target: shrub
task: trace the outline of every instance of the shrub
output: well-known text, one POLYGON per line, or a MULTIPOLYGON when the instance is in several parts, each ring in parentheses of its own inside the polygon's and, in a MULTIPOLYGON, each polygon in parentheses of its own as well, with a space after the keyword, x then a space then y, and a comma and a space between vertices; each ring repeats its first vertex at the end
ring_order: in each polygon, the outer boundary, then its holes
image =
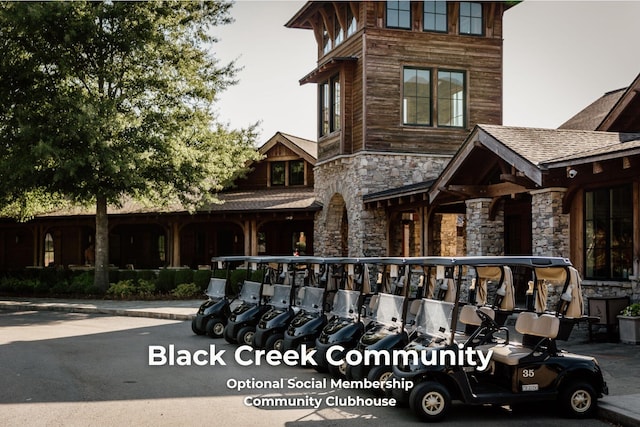
POLYGON ((176 287, 181 284, 190 283, 194 283, 194 274, 193 270, 189 269, 177 269, 175 275, 173 284, 172 289, 176 287))
POLYGON ((193 283, 202 291, 206 289, 212 276, 211 270, 197 270, 193 272, 193 283))
POLYGON ((169 292, 173 288, 176 270, 170 269, 163 269, 159 271, 156 288, 157 287, 158 291, 163 292, 169 292))
POLYGON ((154 284, 150 281, 142 280, 135 282, 131 280, 122 280, 111 285, 107 291, 107 295, 113 298, 119 299, 142 298, 149 298, 153 296, 156 288, 154 284))
POLYGON ((184 283, 179 285, 170 292, 174 297, 184 299, 188 299, 197 298, 202 296, 202 290, 199 286, 194 283, 184 283))

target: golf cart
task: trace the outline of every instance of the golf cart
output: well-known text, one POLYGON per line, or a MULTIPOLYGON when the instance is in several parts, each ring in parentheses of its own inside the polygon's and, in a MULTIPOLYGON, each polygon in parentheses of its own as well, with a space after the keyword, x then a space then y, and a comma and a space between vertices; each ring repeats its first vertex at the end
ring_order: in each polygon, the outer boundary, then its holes
POLYGON ((328 370, 334 377, 344 377, 344 364, 341 365, 342 371, 337 367, 329 363, 327 359, 327 351, 334 346, 342 346, 344 350, 334 355, 333 360, 340 360, 348 350, 353 349, 364 332, 364 324, 362 320, 362 306, 364 295, 368 294, 370 288, 368 270, 363 258, 333 258, 330 265, 328 291, 332 290, 335 285, 338 289, 335 294, 328 322, 316 340, 315 345, 316 352, 314 358, 316 363, 315 370, 322 372, 328 370))
MULTIPOLYGON (((502 329, 505 336, 502 342, 493 342, 476 345, 474 349, 489 357, 487 369, 482 370, 465 359, 454 363, 450 360, 436 364, 426 363, 422 355, 428 356, 434 352, 447 350, 456 351, 460 350, 455 332, 461 303, 457 301, 453 304, 449 326, 443 329, 438 347, 420 349, 421 359, 393 367, 393 376, 398 379, 411 380, 415 386, 409 391, 393 389, 392 394, 400 401, 408 402, 412 410, 424 421, 438 421, 445 417, 450 409, 452 400, 460 400, 463 404, 478 405, 515 406, 536 401, 557 402, 566 415, 581 418, 591 417, 596 413, 597 399, 608 392, 600 367, 594 358, 569 353, 558 349, 555 343, 561 321, 557 316, 524 311, 518 314, 515 326, 516 331, 522 335, 522 343, 517 343, 510 339, 509 330, 496 324, 491 327, 502 329)), ((571 264, 567 259, 548 257, 468 257, 452 259, 456 266, 482 266, 515 265, 538 269, 546 268, 570 270, 571 264)), ((456 284, 459 292, 462 282, 462 269, 458 269, 456 284)), ((488 322, 490 317, 476 309, 477 316, 488 322)), ((442 317, 447 317, 448 309, 441 308, 442 317)))
MULTIPOLYGON (((367 259, 367 264, 375 264, 383 271, 379 273, 378 292, 371 297, 371 321, 367 324, 364 334, 360 337, 356 350, 363 352, 367 349, 372 350, 389 350, 402 348, 409 342, 409 333, 407 329, 407 317, 409 313, 408 296, 412 281, 412 258, 400 258, 389 257, 377 259, 367 259)), ((352 380, 360 380, 367 378, 372 381, 385 381, 391 372, 391 366, 370 366, 364 363, 355 365, 349 364, 344 367, 346 378, 352 380)))
POLYGON ((262 316, 269 308, 265 301, 269 292, 267 286, 274 282, 275 273, 269 265, 268 257, 246 257, 247 267, 247 277, 242 284, 238 297, 240 304, 233 309, 228 319, 227 324, 224 329, 224 337, 227 342, 231 343, 252 344, 257 324, 262 316), (251 272, 257 270, 263 270, 261 282, 249 280, 251 272))
POLYGON ((299 265, 306 269, 304 258, 297 256, 272 259, 270 263, 279 265, 278 271, 283 283, 272 285, 273 293, 268 304, 269 308, 267 312, 263 314, 258 323, 252 344, 254 348, 265 348, 269 350, 275 349, 283 351, 284 334, 290 322, 296 315, 299 309, 296 305, 296 292, 306 272, 298 269, 299 265))
POLYGON ((244 257, 228 257, 224 258, 213 258, 214 268, 214 277, 216 270, 223 268, 223 264, 227 264, 227 271, 226 278, 222 278, 212 277, 204 294, 209 298, 199 308, 195 318, 192 321, 192 331, 198 335, 204 335, 205 333, 212 338, 218 338, 222 337, 227 320, 231 312, 230 308, 229 287, 229 269, 234 261, 244 261, 244 257))
POLYGON ((308 350, 315 346, 315 341, 318 337, 327 323, 327 317, 325 313, 326 303, 326 289, 328 278, 329 263, 329 258, 304 257, 308 267, 309 277, 309 282, 300 290, 301 294, 299 310, 295 317, 291 321, 287 329, 284 334, 283 350, 299 350, 304 343, 308 350))

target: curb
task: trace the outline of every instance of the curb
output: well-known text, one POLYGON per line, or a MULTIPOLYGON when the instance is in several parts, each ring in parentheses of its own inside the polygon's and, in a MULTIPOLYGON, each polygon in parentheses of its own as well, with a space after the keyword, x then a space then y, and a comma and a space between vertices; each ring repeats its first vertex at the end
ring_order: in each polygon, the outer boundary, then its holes
POLYGON ((604 421, 610 422, 623 427, 640 427, 640 421, 637 417, 637 415, 630 412, 625 409, 607 402, 599 401, 598 407, 597 418, 604 421))
POLYGON ((159 319, 184 321, 194 319, 196 314, 190 315, 174 313, 161 312, 137 310, 115 309, 91 307, 80 307, 61 305, 47 305, 24 303, 18 303, 4 304, 0 303, 0 308, 12 311, 51 311, 73 313, 98 314, 132 317, 143 317, 159 319))

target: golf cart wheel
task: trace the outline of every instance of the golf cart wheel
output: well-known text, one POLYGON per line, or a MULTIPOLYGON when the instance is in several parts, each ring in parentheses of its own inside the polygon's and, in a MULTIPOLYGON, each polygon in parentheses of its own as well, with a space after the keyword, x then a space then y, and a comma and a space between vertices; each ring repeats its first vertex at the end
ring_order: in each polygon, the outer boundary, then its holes
POLYGON ((236 338, 237 338, 237 342, 242 345, 247 345, 252 346, 253 344, 254 337, 255 333, 255 331, 254 327, 247 326, 240 329, 236 338))
POLYGON ((232 335, 232 331, 231 330, 232 328, 227 325, 224 330, 224 338, 228 343, 232 343, 232 344, 237 342, 236 337, 232 335))
POLYGON ((197 326, 197 324, 196 319, 193 319, 191 325, 192 331, 197 335, 204 335, 205 333, 205 331, 200 330, 197 326))
POLYGON ((343 358, 340 364, 336 366, 329 364, 329 365, 328 369, 331 376, 338 379, 346 379, 346 373, 348 365, 346 361, 347 360, 343 358))
POLYGON ((375 366, 368 372, 367 379, 372 382, 380 382, 380 387, 372 390, 377 394, 382 395, 386 395, 386 390, 384 386, 384 383, 390 380, 392 376, 392 368, 389 366, 375 366))
POLYGON ((590 418, 595 415, 597 407, 597 396, 593 388, 590 384, 583 382, 575 382, 570 384, 561 391, 559 401, 561 410, 568 416, 574 418, 590 418))
POLYGON ((223 336, 225 328, 225 324, 221 319, 217 318, 211 318, 207 323, 206 328, 206 332, 209 337, 214 338, 219 338, 223 336))
POLYGON ((265 345, 266 350, 276 350, 281 353, 284 351, 284 335, 282 334, 274 334, 267 339, 265 345))
POLYGON ((410 395, 409 401, 411 409, 421 420, 429 422, 438 421, 444 418, 448 411, 451 405, 451 398, 447 388, 436 382, 428 381, 415 386, 410 395))

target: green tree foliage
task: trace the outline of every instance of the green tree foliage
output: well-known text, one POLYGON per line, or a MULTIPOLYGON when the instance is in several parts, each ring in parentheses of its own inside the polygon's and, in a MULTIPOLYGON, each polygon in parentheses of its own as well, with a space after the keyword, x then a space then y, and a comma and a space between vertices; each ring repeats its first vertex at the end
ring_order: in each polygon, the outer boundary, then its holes
POLYGON ((118 206, 129 198, 157 205, 195 209, 201 204, 215 201, 215 193, 239 176, 247 160, 256 158, 254 127, 235 131, 216 120, 215 101, 220 91, 233 84, 236 70, 234 64, 221 65, 213 54, 212 27, 230 22, 230 4, 225 2, 4 2, 0 3, 0 208, 3 214, 23 219, 56 207, 79 204, 96 207, 96 286, 106 290, 108 279, 107 205, 118 206))

